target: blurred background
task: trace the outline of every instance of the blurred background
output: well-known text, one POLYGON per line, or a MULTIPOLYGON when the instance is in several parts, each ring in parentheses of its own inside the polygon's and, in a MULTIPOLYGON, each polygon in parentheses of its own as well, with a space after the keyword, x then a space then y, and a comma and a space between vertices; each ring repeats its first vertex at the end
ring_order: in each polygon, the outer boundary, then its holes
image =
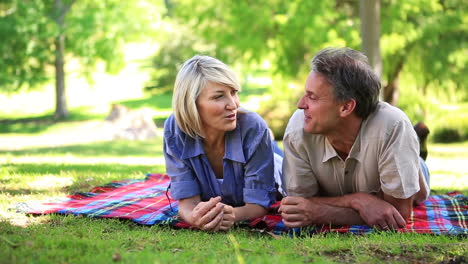
MULTIPOLYGON (((468 2, 457 0, 340 0, 331 1, 293 0, 124 0, 0 0, 0 136, 4 139, 0 144, 12 144, 13 136, 50 132, 55 133, 65 127, 80 131, 75 137, 89 133, 89 127, 83 128, 83 122, 106 119, 115 103, 131 109, 147 108, 159 130, 171 110, 171 94, 178 67, 186 60, 196 54, 205 54, 219 58, 235 70, 242 84, 241 104, 263 116, 279 140, 302 92, 312 57, 320 49, 330 46, 347 46, 364 52, 383 81, 382 99, 403 109, 414 123, 422 120, 430 128, 429 142, 460 142, 468 140, 468 2)), ((25 143, 23 137, 17 144, 25 143)))

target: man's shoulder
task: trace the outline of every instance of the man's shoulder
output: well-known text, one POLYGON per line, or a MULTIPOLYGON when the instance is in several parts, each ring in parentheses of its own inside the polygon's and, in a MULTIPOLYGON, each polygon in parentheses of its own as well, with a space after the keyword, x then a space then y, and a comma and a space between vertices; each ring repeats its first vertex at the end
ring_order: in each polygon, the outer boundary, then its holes
POLYGON ((303 133, 304 121, 304 115, 303 110, 298 109, 294 112, 288 122, 284 135, 292 135, 301 134, 303 133))
POLYGON ((323 141, 324 136, 319 134, 312 134, 304 132, 304 114, 303 110, 299 109, 294 112, 289 121, 284 134, 284 140, 290 141, 292 143, 302 144, 305 140, 309 144, 313 144, 318 143, 323 141))
POLYGON ((411 124, 406 114, 400 109, 385 102, 379 102, 376 111, 370 115, 367 119, 368 128, 383 130, 391 130, 397 125, 402 123, 406 123, 411 124))

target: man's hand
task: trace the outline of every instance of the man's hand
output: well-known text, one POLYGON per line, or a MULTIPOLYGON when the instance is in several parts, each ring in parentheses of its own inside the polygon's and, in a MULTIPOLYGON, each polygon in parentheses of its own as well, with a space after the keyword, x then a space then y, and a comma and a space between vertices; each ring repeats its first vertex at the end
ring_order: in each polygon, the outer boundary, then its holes
POLYGON ((227 231, 228 229, 232 227, 235 222, 235 212, 233 207, 228 205, 224 205, 223 217, 221 222, 219 230, 227 231))
POLYGON ((283 219, 284 224, 289 227, 299 227, 309 225, 314 222, 314 216, 318 214, 315 212, 313 203, 305 198, 299 197, 288 196, 282 199, 281 204, 279 211, 283 219))
POLYGON ((402 228, 406 226, 406 222, 402 216, 396 208, 391 204, 376 196, 364 193, 355 193, 350 195, 352 198, 352 207, 359 212, 360 217, 365 221, 367 225, 373 226, 383 230, 402 228))
POLYGON ((222 197, 218 197, 210 198, 210 200, 206 202, 200 202, 195 206, 190 214, 191 225, 205 231, 218 231, 222 226, 222 222, 224 215, 224 209, 225 205, 220 202, 222 197))

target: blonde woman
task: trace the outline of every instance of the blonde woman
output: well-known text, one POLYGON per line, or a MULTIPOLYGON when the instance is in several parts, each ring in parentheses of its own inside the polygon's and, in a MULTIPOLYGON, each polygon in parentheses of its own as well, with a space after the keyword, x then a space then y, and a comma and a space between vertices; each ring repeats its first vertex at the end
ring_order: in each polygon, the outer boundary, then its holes
POLYGON ((258 114, 239 108, 239 96, 240 86, 235 75, 229 67, 215 58, 197 55, 185 62, 177 75, 172 104, 174 114, 166 120, 164 128, 164 150, 167 172, 171 179, 170 191, 173 198, 179 200, 179 215, 186 222, 196 228, 213 231, 228 230, 235 222, 263 216, 267 213, 267 208, 275 202, 275 170, 278 180, 282 159, 274 158, 273 144, 267 125, 258 114))

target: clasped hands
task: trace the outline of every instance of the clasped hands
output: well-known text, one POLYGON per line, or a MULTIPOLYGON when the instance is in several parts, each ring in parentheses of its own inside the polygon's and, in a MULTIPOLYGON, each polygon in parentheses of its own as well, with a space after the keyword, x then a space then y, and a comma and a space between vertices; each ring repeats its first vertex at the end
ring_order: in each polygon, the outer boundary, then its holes
POLYGON ((209 231, 218 231, 220 230, 225 231, 229 229, 235 222, 235 216, 234 207, 221 203, 221 196, 216 196, 218 197, 213 197, 209 200, 205 202, 200 202, 195 206, 190 215, 191 225, 202 230, 209 231))
MULTIPOLYGON (((406 222, 398 210, 390 203, 380 198, 370 194, 362 193, 356 193, 344 196, 343 199, 338 206, 328 203, 324 200, 307 198, 290 196, 283 198, 280 209, 283 220, 286 226, 293 227, 297 227, 315 224, 337 224, 333 222, 339 217, 341 223, 346 222, 346 214, 340 213, 336 214, 339 208, 343 209, 347 208, 352 209, 356 212, 365 224, 384 230, 402 228, 406 226, 406 222)), ((348 224, 352 225, 361 223, 354 222, 353 217, 348 217, 348 224)))

